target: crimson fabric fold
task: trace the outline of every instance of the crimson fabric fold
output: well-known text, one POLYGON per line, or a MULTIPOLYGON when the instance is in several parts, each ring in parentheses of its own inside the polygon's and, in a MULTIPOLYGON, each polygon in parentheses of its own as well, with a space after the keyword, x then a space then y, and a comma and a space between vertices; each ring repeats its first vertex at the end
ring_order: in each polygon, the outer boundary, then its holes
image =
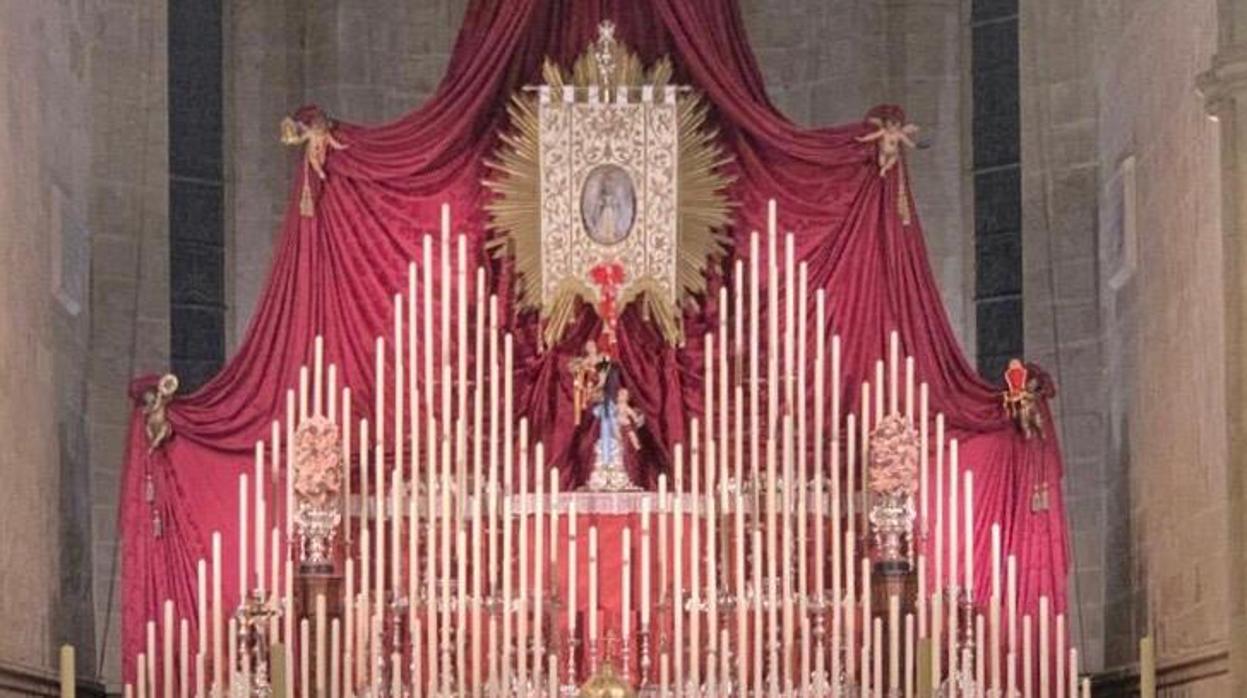
MULTIPOLYGON (((326 180, 311 179, 315 216, 300 216, 299 197, 307 173, 300 162, 264 294, 237 353, 211 382, 191 394, 178 396, 168 409, 174 435, 164 447, 148 453, 140 397, 152 378, 136 379, 132 389, 135 406, 124 469, 120 523, 123 551, 123 657, 127 681, 134 677, 133 658, 143 647, 144 625, 168 598, 195 628, 197 560, 210 558, 212 531, 222 533, 225 606, 238 600, 238 475, 252 470, 255 443, 268 437, 272 423, 285 417, 286 391, 298 384, 298 367, 310 361, 314 336, 324 336, 326 358, 337 365, 340 384, 352 387, 355 418, 371 416, 374 338, 392 333, 392 297, 406 290, 409 261, 421 262, 423 235, 433 232, 433 283, 440 283, 439 208, 448 202, 455 232, 467 235, 468 265, 486 268, 486 287, 499 298, 500 325, 515 334, 517 410, 571 483, 585 473, 585 448, 571 417, 572 393, 567 364, 598 323, 587 311, 559 346, 539 348, 536 317, 515 308, 510 265, 492 260, 482 248, 489 237, 485 162, 507 126, 506 105, 516 88, 539 81, 541 63, 547 55, 566 66, 594 39, 601 20, 614 20, 617 36, 648 62, 668 54, 680 79, 705 94, 720 141, 731 156, 734 252, 711 272, 711 295, 684 317, 687 343, 673 348, 633 309, 622 315, 619 359, 624 380, 663 461, 702 406, 702 334, 717 324, 714 289, 729 279, 735 258, 748 259, 750 232, 766 230, 767 200, 777 200, 779 227, 795 235, 795 256, 808 265, 810 290, 826 289, 830 325, 842 342, 844 412, 859 404, 862 381, 873 381, 874 362, 886 354, 888 333, 898 330, 903 352, 914 356, 918 379, 930 383, 931 410, 945 414, 948 434, 960 440, 961 465, 975 473, 975 589, 990 588, 990 526, 1000 523, 1005 553, 1017 555, 1022 609, 1033 608, 1042 594, 1064 609, 1067 564, 1060 450, 1052 428, 1044 439, 1023 440, 1002 408, 999 388, 979 379, 957 345, 932 274, 916 209, 908 226, 897 212, 905 167, 879 177, 874 146, 855 140, 872 128, 864 121, 828 128, 801 128, 782 116, 769 100, 734 0, 473 0, 467 9, 446 75, 429 102, 391 123, 371 127, 341 121, 335 133, 347 148, 329 153, 326 180), (1032 492, 1047 484, 1048 506, 1033 509, 1032 492)), ((283 522, 285 514, 270 496, 269 523, 283 522)), ((281 473, 265 487, 282 491, 281 473)))

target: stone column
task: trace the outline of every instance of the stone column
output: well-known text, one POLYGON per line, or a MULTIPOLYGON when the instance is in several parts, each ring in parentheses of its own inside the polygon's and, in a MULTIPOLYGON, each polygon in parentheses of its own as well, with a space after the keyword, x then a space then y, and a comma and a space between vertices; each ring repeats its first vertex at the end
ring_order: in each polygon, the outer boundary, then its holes
POLYGON ((1247 695, 1247 548, 1242 543, 1247 537, 1247 410, 1239 406, 1247 404, 1247 39, 1247 0, 1225 0, 1219 4, 1218 48, 1210 69, 1199 77, 1196 85, 1206 100, 1209 115, 1220 123, 1225 329, 1226 424, 1228 455, 1227 469, 1229 612, 1230 616, 1229 649, 1232 695, 1247 695))

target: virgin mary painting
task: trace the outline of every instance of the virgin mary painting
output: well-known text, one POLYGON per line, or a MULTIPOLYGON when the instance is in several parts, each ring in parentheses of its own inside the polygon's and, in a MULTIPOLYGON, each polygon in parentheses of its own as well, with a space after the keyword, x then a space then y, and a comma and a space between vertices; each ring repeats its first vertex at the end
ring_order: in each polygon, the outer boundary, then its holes
POLYGON ((609 245, 616 244, 628 237, 634 222, 636 206, 635 192, 631 178, 623 168, 612 164, 603 164, 594 168, 586 178, 582 188, 581 211, 584 228, 592 239, 600 244, 609 245))

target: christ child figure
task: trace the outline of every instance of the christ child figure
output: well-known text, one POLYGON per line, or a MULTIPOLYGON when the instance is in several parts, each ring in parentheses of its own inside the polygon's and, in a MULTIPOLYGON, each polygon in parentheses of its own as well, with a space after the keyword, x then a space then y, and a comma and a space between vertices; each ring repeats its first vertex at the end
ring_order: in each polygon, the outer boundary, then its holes
POLYGON ((632 406, 629 400, 629 393, 627 389, 620 387, 617 393, 615 405, 617 422, 620 435, 626 437, 634 450, 640 450, 641 444, 636 430, 644 426, 644 417, 642 413, 632 406))

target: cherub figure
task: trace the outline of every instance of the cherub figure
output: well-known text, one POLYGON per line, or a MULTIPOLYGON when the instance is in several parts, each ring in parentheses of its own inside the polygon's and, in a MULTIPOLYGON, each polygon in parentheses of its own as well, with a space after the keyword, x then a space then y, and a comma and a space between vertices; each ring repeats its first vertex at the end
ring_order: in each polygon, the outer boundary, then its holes
POLYGON ((172 374, 167 374, 162 377, 154 388, 147 390, 144 394, 144 402, 143 413, 145 417, 145 433, 149 443, 149 454, 151 454, 172 436, 173 432, 172 426, 168 419, 167 408, 178 388, 179 384, 178 379, 172 374))
POLYGON ((858 142, 864 143, 877 141, 877 159, 880 177, 886 176, 889 170, 893 168, 900 159, 902 145, 912 148, 917 147, 911 137, 919 130, 915 124, 904 124, 896 118, 884 117, 871 117, 866 120, 877 128, 873 132, 857 138, 858 142))
POLYGON ((327 179, 324 167, 329 149, 342 150, 348 147, 336 138, 332 131, 334 124, 318 109, 313 109, 307 121, 286 117, 281 123, 283 144, 291 146, 305 145, 305 164, 322 180, 327 179))
POLYGON ((630 404, 628 389, 620 387, 617 393, 615 405, 619 431, 621 435, 625 435, 629 442, 635 450, 640 450, 641 444, 636 431, 644 425, 644 415, 630 404))

